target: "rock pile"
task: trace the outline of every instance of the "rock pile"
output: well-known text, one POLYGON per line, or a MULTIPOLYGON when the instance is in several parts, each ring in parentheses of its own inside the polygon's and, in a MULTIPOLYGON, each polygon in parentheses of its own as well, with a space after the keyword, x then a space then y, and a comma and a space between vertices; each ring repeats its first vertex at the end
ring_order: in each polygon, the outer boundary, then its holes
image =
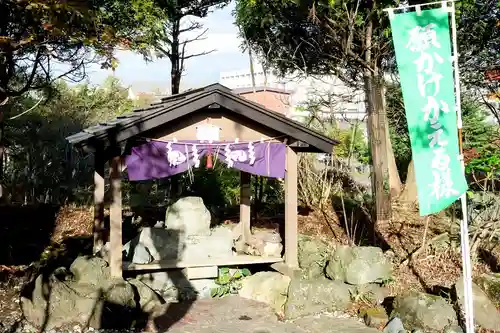
POLYGON ((139 234, 124 246, 124 256, 127 261, 138 264, 146 264, 158 260, 196 260, 214 258, 226 258, 231 257, 233 253, 253 255, 268 257, 280 257, 283 249, 281 236, 277 233, 270 231, 257 231, 244 243, 242 239, 241 224, 231 229, 225 226, 212 227, 211 215, 200 197, 185 197, 180 199, 166 209, 165 224, 159 224, 155 227, 143 228, 139 234))
POLYGON ((127 280, 112 278, 107 262, 102 259, 94 257, 79 257, 72 264, 69 271, 61 275, 62 268, 58 273, 47 276, 39 275, 28 291, 27 289, 21 298, 21 306, 25 319, 35 327, 49 329, 74 325, 90 326, 96 328, 128 328, 132 326, 132 320, 147 320, 149 316, 155 316, 163 311, 163 300, 152 290, 142 282, 132 279, 127 280))
POLYGON ((268 304, 277 313, 282 313, 284 305, 287 299, 289 286, 291 279, 288 277, 276 272, 259 272, 246 278, 242 282, 242 287, 239 291, 239 296, 268 304))
POLYGON ((419 329, 425 332, 441 332, 448 327, 457 324, 457 315, 451 304, 441 297, 427 294, 414 292, 415 293, 409 293, 395 297, 393 304, 393 310, 391 314, 392 319, 396 317, 401 319, 406 329, 419 329))
POLYGON ((219 258, 230 257, 233 253, 232 249, 233 245, 232 232, 229 228, 223 227, 211 228, 211 215, 200 197, 185 197, 180 199, 166 209, 165 223, 151 228, 143 228, 136 237, 124 245, 124 258, 132 263, 145 264, 157 260, 185 260, 209 258, 219 258))
MULTIPOLYGON (((381 249, 373 247, 355 247, 339 246, 334 249, 322 242, 309 237, 300 236, 299 253, 300 274, 291 278, 276 272, 260 272, 242 279, 238 296, 267 304, 277 313, 289 320, 296 321, 325 312, 344 312, 354 302, 359 300, 368 305, 360 313, 367 326, 389 333, 420 332, 461 332, 456 310, 463 304, 463 282, 460 278, 455 285, 456 302, 437 296, 419 292, 408 292, 395 296, 391 301, 391 313, 387 312, 385 305, 389 299, 389 292, 385 284, 391 280, 393 267, 391 262, 381 249)), ((173 271, 142 274, 133 279, 116 279, 111 277, 107 262, 99 258, 78 257, 66 272, 63 268, 49 276, 39 275, 21 299, 21 307, 26 320, 36 327, 49 329, 77 325, 98 328, 108 328, 133 327, 132 321, 148 320, 164 313, 167 302, 210 295, 210 289, 216 286, 213 280, 196 280, 188 281, 181 271, 173 271)), ((495 274, 484 274, 475 280, 473 287, 475 320, 477 325, 489 330, 500 331, 500 314, 495 305, 500 302, 499 296, 500 276, 495 274)), ((166 247, 154 247, 159 241, 155 239, 164 229, 157 234, 153 227, 141 232, 139 240, 152 258, 163 255, 166 247)))
POLYGON ((316 242, 312 239, 301 237, 302 242, 299 247, 299 263, 304 270, 300 279, 296 279, 291 282, 289 289, 287 302, 285 306, 285 316, 290 319, 325 311, 346 310, 351 303, 353 298, 362 298, 377 305, 386 297, 388 293, 381 283, 390 279, 392 272, 392 265, 384 256, 381 249, 373 247, 356 247, 340 246, 331 251, 327 245, 321 242, 316 242))
MULTIPOLYGON (((408 292, 389 298, 390 292, 384 285, 392 279, 392 261, 380 248, 339 246, 333 249, 325 243, 313 238, 299 235, 299 253, 300 275, 292 279, 273 272, 262 272, 247 278, 243 281, 244 288, 240 292, 241 296, 267 303, 277 312, 284 315, 286 319, 293 320, 325 312, 343 312, 354 302, 360 300, 369 305, 361 309, 359 314, 367 326, 383 330, 387 333, 422 332, 462 332, 458 320, 457 309, 462 306, 463 284, 462 279, 458 280, 455 289, 458 301, 420 292, 408 292), (390 304, 390 312, 387 312, 387 304, 390 304)), ((475 322, 477 326, 500 332, 500 314, 496 307, 500 299, 499 295, 500 274, 482 274, 473 286, 475 322)))
POLYGON ((328 263, 325 269, 326 276, 333 280, 339 280, 347 283, 351 285, 362 285, 372 283, 381 283, 390 280, 392 275, 392 265, 385 257, 381 249, 376 247, 359 247, 339 246, 329 258, 328 263))
POLYGON ((250 239, 246 240, 243 239, 243 235, 241 223, 239 223, 232 229, 233 246, 236 253, 239 254, 251 255, 265 257, 281 257, 283 248, 281 236, 277 232, 270 230, 259 230, 250 235, 250 239))

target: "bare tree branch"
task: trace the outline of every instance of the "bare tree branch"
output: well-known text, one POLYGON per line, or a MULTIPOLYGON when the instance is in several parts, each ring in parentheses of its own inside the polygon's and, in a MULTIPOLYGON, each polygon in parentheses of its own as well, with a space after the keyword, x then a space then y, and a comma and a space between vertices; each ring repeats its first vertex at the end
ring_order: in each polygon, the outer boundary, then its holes
POLYGON ((217 50, 213 49, 209 51, 205 51, 198 53, 192 54, 185 56, 184 54, 183 59, 184 60, 185 60, 196 57, 207 55, 217 50))

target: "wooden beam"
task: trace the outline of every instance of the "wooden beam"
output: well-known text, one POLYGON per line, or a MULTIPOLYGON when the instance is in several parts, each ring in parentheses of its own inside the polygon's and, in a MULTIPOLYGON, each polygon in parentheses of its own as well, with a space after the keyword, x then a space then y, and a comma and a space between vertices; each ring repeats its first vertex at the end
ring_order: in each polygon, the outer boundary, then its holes
POLYGON ((294 268, 298 267, 298 222, 297 218, 298 212, 297 208, 298 204, 297 195, 297 153, 287 145, 286 156, 285 190, 285 262, 290 268, 294 268))
POLYGON ((103 155, 100 151, 95 154, 94 189, 94 221, 93 234, 94 238, 93 243, 93 253, 95 254, 101 250, 104 245, 105 240, 106 236, 105 237, 106 230, 104 224, 104 194, 105 190, 104 169, 104 162, 103 155))
POLYGON ((112 201, 110 207, 110 244, 109 261, 112 277, 122 277, 122 204, 121 181, 121 159, 119 155, 111 159, 110 164, 111 165, 110 174, 111 189, 112 201))
POLYGON ((251 174, 241 171, 240 174, 240 223, 243 240, 245 242, 249 241, 251 237, 251 213, 250 209, 251 199, 251 174))
POLYGON ((130 271, 143 270, 179 269, 197 267, 218 266, 237 266, 251 264, 270 264, 283 261, 283 258, 277 257, 265 257, 246 255, 233 255, 235 256, 216 258, 205 258, 190 260, 180 260, 176 259, 156 261, 148 264, 136 264, 128 262, 124 262, 123 265, 124 270, 130 271))
POLYGON ((188 280, 201 279, 208 279, 217 278, 218 276, 218 266, 205 266, 201 267, 188 267, 184 269, 182 269, 183 274, 185 275, 188 280))

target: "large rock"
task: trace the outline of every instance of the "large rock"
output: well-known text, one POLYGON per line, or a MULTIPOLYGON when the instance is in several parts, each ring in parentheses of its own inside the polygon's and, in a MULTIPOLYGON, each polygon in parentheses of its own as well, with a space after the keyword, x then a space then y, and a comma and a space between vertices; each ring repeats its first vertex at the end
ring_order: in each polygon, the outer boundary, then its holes
POLYGON ((45 329, 50 329, 73 324, 86 325, 97 328, 106 327, 113 325, 126 327, 131 323, 120 318, 132 318, 136 311, 136 305, 133 288, 124 281, 114 280, 102 286, 71 281, 61 281, 52 276, 46 282, 41 274, 36 280, 32 293, 27 297, 21 297, 21 306, 24 316, 29 323, 39 328, 45 325, 45 329))
POLYGON ((35 280, 32 293, 21 297, 20 303, 24 318, 31 324, 37 328, 45 327, 50 329, 62 326, 71 322, 82 324, 88 322, 96 322, 91 318, 98 296, 98 292, 93 288, 85 288, 88 290, 83 290, 84 288, 75 289, 74 287, 56 279, 50 278, 48 281, 41 275, 35 280))
POLYGON ((285 317, 288 319, 293 319, 304 316, 319 313, 326 311, 345 310, 350 303, 351 299, 350 287, 341 281, 332 281, 324 278, 314 280, 292 279, 288 292, 288 298, 285 307, 285 317))
MULTIPOLYGON (((172 231, 160 228, 153 228, 149 227, 147 228, 143 228, 137 236, 123 246, 123 249, 127 260, 132 260, 137 259, 136 248, 143 248, 149 253, 154 260, 169 259, 178 259, 182 254, 184 242, 184 235, 176 230, 172 231)), ((135 263, 141 263, 139 262, 131 261, 135 263)))
POLYGON ((493 303, 494 303, 497 308, 500 308, 500 274, 487 274, 485 273, 475 279, 475 281, 488 296, 493 303))
POLYGON ((142 282, 136 279, 128 279, 127 282, 134 286, 139 296, 139 303, 141 310, 147 313, 158 313, 162 311, 162 307, 165 302, 155 291, 148 286, 142 282))
POLYGON ((210 235, 211 215, 209 211, 204 204, 202 198, 198 197, 185 197, 180 199, 166 209, 165 226, 167 229, 178 230, 188 236, 206 236, 210 235))
POLYGON ((283 248, 282 241, 280 234, 273 230, 255 230, 248 240, 244 238, 243 229, 241 221, 232 228, 232 235, 235 253, 252 255, 264 257, 281 257, 283 248))
POLYGON ((389 320, 385 309, 381 305, 376 307, 372 307, 362 310, 360 314, 364 321, 367 326, 370 327, 381 329, 385 327, 389 320))
POLYGON ((140 281, 160 295, 166 302, 176 302, 182 299, 182 295, 187 293, 187 289, 192 289, 189 281, 181 270, 169 270, 169 271, 145 273, 139 274, 136 276, 136 280, 140 281))
POLYGON ((457 324, 456 314, 452 306, 444 299, 440 297, 423 293, 414 292, 394 297, 393 310, 391 314, 391 318, 399 317, 407 330, 411 330, 420 329, 426 332, 440 332, 450 325, 457 324))
POLYGON ((131 307, 135 307, 134 293, 133 288, 122 279, 120 278, 112 278, 111 275, 110 269, 106 261, 97 257, 79 257, 70 265, 70 271, 73 275, 73 282, 78 284, 91 286, 100 291, 105 297, 107 301, 117 304, 131 307))
POLYGON ((220 227, 213 228, 210 236, 188 236, 185 240, 182 253, 181 258, 185 260, 199 260, 205 258, 230 258, 233 254, 232 250, 233 246, 232 233, 231 229, 224 226, 218 226, 220 227))
POLYGON ((125 255, 124 256, 125 260, 137 264, 149 264, 155 260, 151 254, 149 250, 144 244, 140 243, 136 244, 133 248, 132 251, 130 250, 131 242, 128 242, 124 248, 125 255))
POLYGON ((359 299, 369 303, 373 305, 378 305, 382 303, 385 299, 387 297, 390 295, 390 291, 387 287, 381 286, 377 284, 367 284, 361 285, 353 286, 353 293, 357 299, 359 299))
POLYGON ((21 308, 27 321, 38 328, 44 326, 48 329, 77 324, 84 326, 89 325, 95 328, 129 328, 136 323, 142 320, 146 320, 148 316, 161 312, 164 301, 152 290, 148 286, 137 280, 131 279, 127 281, 120 278, 112 278, 107 262, 100 258, 92 257, 78 257, 70 266, 70 275, 54 274, 46 278, 42 275, 38 276, 29 289, 25 290, 21 299, 21 308))
POLYGON ((219 287, 219 285, 215 283, 215 279, 195 279, 189 281, 190 287, 194 292, 197 300, 198 299, 208 299, 212 298, 212 297, 211 293, 212 289, 219 287))
POLYGON ((299 235, 298 246, 298 257, 299 265, 302 271, 303 278, 315 279, 324 276, 324 272, 328 257, 332 249, 324 242, 309 236, 299 235))
POLYGON ((124 245, 125 258, 129 261, 140 264, 150 262, 154 260, 199 260, 205 258, 223 258, 232 256, 232 233, 230 229, 222 226, 213 229, 210 236, 187 236, 175 230, 170 230, 159 228, 143 228, 139 235, 124 245))
POLYGON ((103 259, 96 257, 81 256, 76 258, 73 262, 70 267, 70 271, 72 274, 74 280, 82 284, 99 285, 106 283, 111 280, 111 276, 110 269, 107 262, 103 259))
POLYGON ((350 284, 357 285, 372 283, 377 282, 382 282, 391 278, 392 272, 392 265, 385 257, 381 249, 376 247, 359 247, 339 246, 329 258, 326 268, 326 274, 330 279, 343 281, 350 284))
POLYGON ((202 279, 188 280, 182 270, 170 270, 166 272, 156 272, 137 274, 136 279, 151 289, 167 302, 176 302, 196 299, 211 298, 211 289, 218 287, 218 286, 213 279, 202 279))
POLYGON ((239 296, 268 304, 270 306, 278 313, 282 313, 284 305, 287 299, 288 290, 290 282, 290 278, 279 273, 275 272, 259 272, 255 274, 244 278, 242 282, 242 287, 239 291, 239 296))
MULTIPOLYGON (((481 289, 479 286, 474 283, 472 285, 473 301, 473 305, 474 319, 476 324, 486 329, 497 331, 500 331, 500 314, 493 303, 488 297, 481 289)), ((463 307, 464 303, 464 288, 463 279, 461 276, 458 280, 455 286, 456 292, 458 299, 459 304, 463 307)))
MULTIPOLYGON (((385 333, 404 333, 408 332, 404 329, 404 326, 400 318, 394 316, 384 328, 383 331, 385 333)), ((414 333, 416 333, 420 331, 419 329, 411 331, 414 333)))

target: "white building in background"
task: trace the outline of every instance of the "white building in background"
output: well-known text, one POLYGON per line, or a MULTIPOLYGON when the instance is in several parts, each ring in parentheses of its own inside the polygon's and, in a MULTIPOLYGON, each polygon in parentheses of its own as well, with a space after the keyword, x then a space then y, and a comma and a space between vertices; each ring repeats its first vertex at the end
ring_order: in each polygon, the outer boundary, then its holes
MULTIPOLYGON (((315 78, 311 77, 298 79, 294 77, 279 77, 271 73, 264 74, 263 70, 255 70, 254 74, 256 87, 264 87, 282 90, 290 93, 290 107, 289 116, 300 121, 310 114, 301 106, 312 98, 316 98, 321 97, 325 99, 330 98, 330 108, 325 108, 325 116, 331 116, 332 113, 339 119, 340 123, 344 122, 351 123, 357 120, 362 121, 365 119, 365 106, 363 93, 358 91, 357 92, 347 87, 338 79, 331 77, 327 77, 315 78)), ((240 70, 220 73, 219 83, 231 89, 237 90, 247 88, 252 88, 252 77, 249 69, 240 70)), ((261 66, 255 66, 257 69, 261 66)))

